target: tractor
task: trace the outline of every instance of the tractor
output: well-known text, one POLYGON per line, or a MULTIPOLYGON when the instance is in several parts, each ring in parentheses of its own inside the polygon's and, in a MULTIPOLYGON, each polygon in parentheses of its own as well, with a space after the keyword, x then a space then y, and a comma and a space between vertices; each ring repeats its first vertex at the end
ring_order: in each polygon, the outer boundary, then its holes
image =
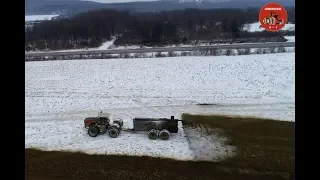
POLYGON ((123 121, 120 119, 115 119, 111 122, 109 113, 104 113, 100 112, 97 117, 89 117, 85 118, 84 122, 84 126, 88 131, 89 136, 94 137, 98 136, 101 133, 109 132, 108 133, 111 138, 115 138, 119 136, 121 129, 122 131, 123 121))

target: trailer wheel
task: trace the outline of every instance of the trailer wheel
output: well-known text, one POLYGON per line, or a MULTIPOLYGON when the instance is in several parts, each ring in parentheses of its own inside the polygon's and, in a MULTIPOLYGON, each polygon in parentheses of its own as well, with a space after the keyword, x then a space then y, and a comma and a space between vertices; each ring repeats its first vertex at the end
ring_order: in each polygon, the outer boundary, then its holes
POLYGON ((97 126, 93 125, 90 125, 88 131, 89 136, 91 137, 95 137, 99 134, 100 130, 97 126))
POLYGON ((157 134, 156 130, 152 129, 148 132, 148 135, 149 139, 153 140, 157 139, 158 134, 157 134))
POLYGON ((117 138, 119 134, 119 130, 115 128, 110 128, 108 132, 109 136, 112 138, 117 138))
POLYGON ((160 131, 159 135, 160 139, 164 140, 168 140, 170 136, 170 132, 168 130, 164 129, 160 131))

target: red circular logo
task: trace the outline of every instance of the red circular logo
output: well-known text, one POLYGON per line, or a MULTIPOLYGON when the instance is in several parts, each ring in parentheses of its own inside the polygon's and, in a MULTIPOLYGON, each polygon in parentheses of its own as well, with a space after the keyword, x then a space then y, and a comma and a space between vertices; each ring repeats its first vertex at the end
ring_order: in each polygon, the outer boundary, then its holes
POLYGON ((281 30, 285 25, 287 22, 288 17, 287 16, 287 12, 283 6, 279 4, 275 3, 270 3, 266 5, 260 10, 259 16, 259 20, 261 25, 265 30, 269 31, 273 31, 273 32, 281 30))

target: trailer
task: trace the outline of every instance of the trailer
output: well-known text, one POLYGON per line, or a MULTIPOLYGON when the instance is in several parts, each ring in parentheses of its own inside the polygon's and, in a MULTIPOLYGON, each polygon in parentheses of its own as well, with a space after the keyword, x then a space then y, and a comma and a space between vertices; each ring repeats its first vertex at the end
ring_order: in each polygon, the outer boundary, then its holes
POLYGON ((172 115, 170 119, 166 118, 134 118, 133 121, 133 127, 132 131, 138 132, 139 131, 143 131, 148 132, 148 138, 154 140, 158 138, 158 137, 163 140, 168 140, 170 137, 170 133, 178 133, 178 122, 183 120, 181 120, 175 119, 172 115))

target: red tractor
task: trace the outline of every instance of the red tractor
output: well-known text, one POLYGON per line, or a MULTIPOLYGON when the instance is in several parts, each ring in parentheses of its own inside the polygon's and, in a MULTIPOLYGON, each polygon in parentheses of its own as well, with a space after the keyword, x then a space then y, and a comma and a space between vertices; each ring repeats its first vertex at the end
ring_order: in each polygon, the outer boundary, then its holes
POLYGON ((120 119, 115 119, 111 122, 109 116, 110 118, 110 114, 100 112, 97 117, 87 117, 84 121, 84 127, 89 130, 88 131, 89 136, 94 137, 98 136, 98 134, 108 132, 109 136, 113 138, 115 138, 119 136, 121 129, 122 131, 123 121, 120 119))

